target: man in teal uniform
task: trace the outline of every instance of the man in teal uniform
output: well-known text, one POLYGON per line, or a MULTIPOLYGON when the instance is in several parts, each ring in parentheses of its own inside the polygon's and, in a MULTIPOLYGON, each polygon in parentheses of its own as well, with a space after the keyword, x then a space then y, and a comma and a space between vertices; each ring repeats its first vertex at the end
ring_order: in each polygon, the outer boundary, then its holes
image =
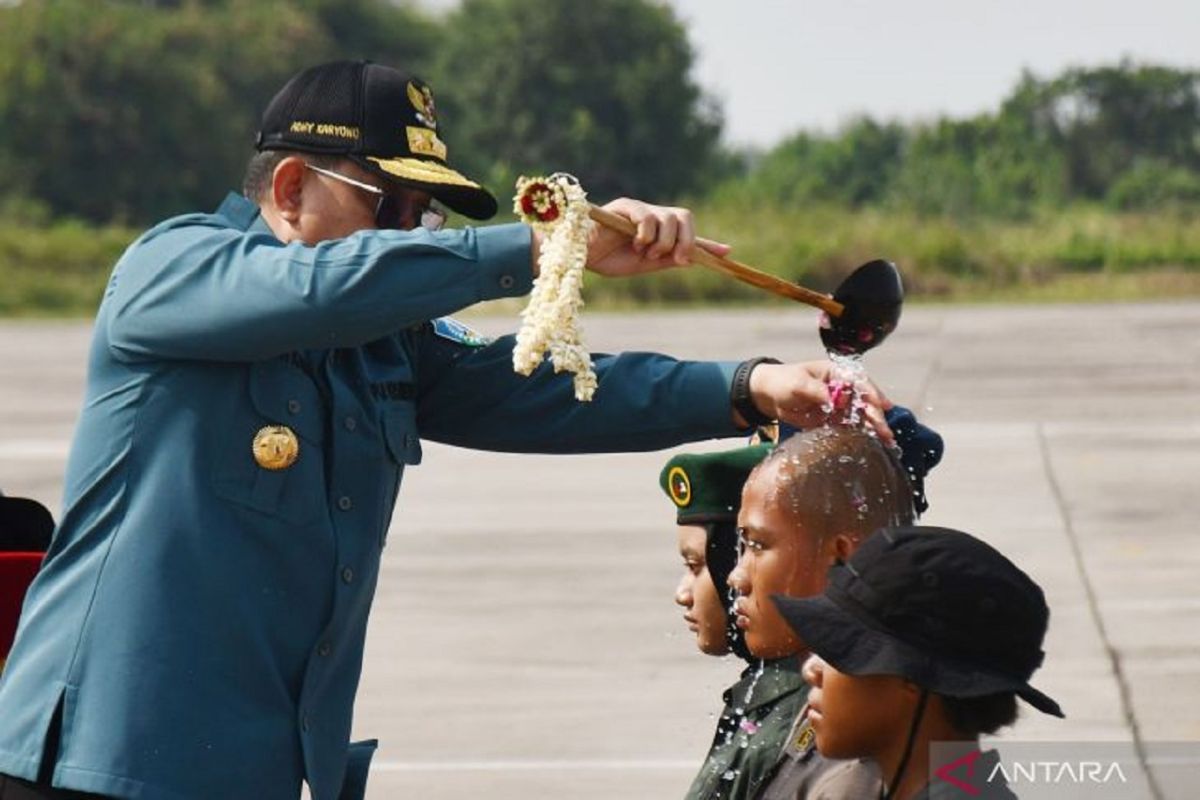
MULTIPOLYGON (((564 453, 655 449, 693 440, 742 434, 762 416, 815 425, 828 398, 826 365, 685 362, 647 353, 596 357, 599 388, 594 403, 575 402, 571 381, 545 367, 527 379, 512 372, 512 336, 489 343, 470 339, 439 318, 479 301, 529 292, 540 237, 523 224, 441 232, 419 229, 433 198, 474 219, 495 214, 495 198, 449 166, 432 95, 426 84, 380 65, 343 61, 306 70, 288 83, 267 107, 243 196, 229 196, 216 212, 171 218, 142 234, 117 263, 96 318, 84 405, 66 471, 63 514, 43 567, 30 589, 0 690, 0 798, 73 796, 69 791, 124 798, 297 798, 305 781, 316 800, 361 794, 371 744, 347 751, 353 704, 382 547, 403 472, 421 461, 421 438, 486 449, 564 453)), ((606 207, 638 224, 633 242, 603 229, 590 242, 589 266, 602 274, 632 275, 688 260, 695 239, 688 212, 619 199, 606 207)), ((888 439, 879 398, 871 396, 871 423, 888 439)))

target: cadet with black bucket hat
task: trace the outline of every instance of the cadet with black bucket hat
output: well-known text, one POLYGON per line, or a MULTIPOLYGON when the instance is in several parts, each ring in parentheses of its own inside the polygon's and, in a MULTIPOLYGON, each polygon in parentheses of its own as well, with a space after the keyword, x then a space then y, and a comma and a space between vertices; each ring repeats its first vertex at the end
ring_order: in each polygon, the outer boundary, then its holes
POLYGON ((995 751, 979 752, 979 738, 1015 721, 1018 697, 1046 714, 1064 716, 1057 703, 1028 683, 1045 656, 1041 648, 1050 616, 1040 587, 1002 554, 978 539, 960 531, 932 526, 882 529, 864 542, 846 563, 832 567, 824 594, 810 598, 774 597, 781 614, 814 654, 803 670, 811 685, 810 718, 821 754, 835 758, 870 757, 878 762, 887 783, 879 794, 889 800, 932 800, 972 795, 983 800, 1003 800, 1016 797, 1004 784, 995 751), (952 773, 956 762, 931 763, 931 745, 935 743, 971 762, 969 792, 952 773))
MULTIPOLYGON (((746 434, 758 415, 808 427, 825 418, 829 364, 686 362, 646 353, 596 357, 599 388, 592 404, 576 403, 571 382, 546 365, 528 378, 513 373, 513 336, 490 340, 443 316, 484 300, 527 294, 535 276, 542 236, 521 223, 442 232, 434 200, 472 218, 489 218, 498 208, 492 193, 451 166, 433 90, 417 78, 378 64, 346 60, 307 69, 288 82, 266 108, 241 195, 229 195, 216 211, 166 219, 139 237, 117 262, 96 316, 84 402, 65 476, 64 511, 44 564, 29 590, 0 693, 0 796, 60 797, 70 790, 112 797, 175 798, 298 797, 305 782, 315 800, 361 797, 373 743, 348 744, 367 621, 385 540, 403 471, 421 461, 421 438, 491 450, 564 453, 660 449, 689 441, 746 434)), ((689 212, 619 198, 604 207, 636 224, 635 239, 601 228, 589 241, 588 264, 599 274, 635 275, 688 261, 696 240, 689 212)), ((877 395, 870 395, 868 417, 881 436, 889 439, 877 395)))

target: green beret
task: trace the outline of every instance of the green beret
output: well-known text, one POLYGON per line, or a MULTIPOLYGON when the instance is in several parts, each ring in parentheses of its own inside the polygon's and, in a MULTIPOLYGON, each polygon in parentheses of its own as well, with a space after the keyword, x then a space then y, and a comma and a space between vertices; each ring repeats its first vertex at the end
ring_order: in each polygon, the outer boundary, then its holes
POLYGON ((765 458, 774 445, 767 443, 720 452, 701 454, 679 454, 670 459, 661 471, 659 479, 660 486, 677 508, 677 524, 683 525, 736 519, 740 505, 742 488, 752 469, 765 458))

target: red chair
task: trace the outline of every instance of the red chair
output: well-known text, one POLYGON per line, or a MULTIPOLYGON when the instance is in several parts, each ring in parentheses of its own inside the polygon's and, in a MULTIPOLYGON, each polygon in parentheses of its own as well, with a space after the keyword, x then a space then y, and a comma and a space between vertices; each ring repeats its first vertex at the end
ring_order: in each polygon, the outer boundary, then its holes
POLYGON ((13 642, 25 594, 40 566, 50 541, 54 526, 53 518, 45 507, 33 500, 0 496, 0 671, 2 671, 13 642))

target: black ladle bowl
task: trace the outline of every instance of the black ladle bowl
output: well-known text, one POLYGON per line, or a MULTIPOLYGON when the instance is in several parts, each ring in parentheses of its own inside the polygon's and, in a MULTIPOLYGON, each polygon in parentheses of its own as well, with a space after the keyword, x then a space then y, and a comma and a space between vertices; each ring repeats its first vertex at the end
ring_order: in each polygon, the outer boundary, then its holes
POLYGON ((877 259, 860 266, 840 284, 833 294, 833 299, 844 306, 843 313, 838 317, 822 312, 820 326, 820 337, 828 352, 844 355, 859 355, 879 345, 897 326, 903 305, 904 291, 899 272, 893 262, 877 259))

